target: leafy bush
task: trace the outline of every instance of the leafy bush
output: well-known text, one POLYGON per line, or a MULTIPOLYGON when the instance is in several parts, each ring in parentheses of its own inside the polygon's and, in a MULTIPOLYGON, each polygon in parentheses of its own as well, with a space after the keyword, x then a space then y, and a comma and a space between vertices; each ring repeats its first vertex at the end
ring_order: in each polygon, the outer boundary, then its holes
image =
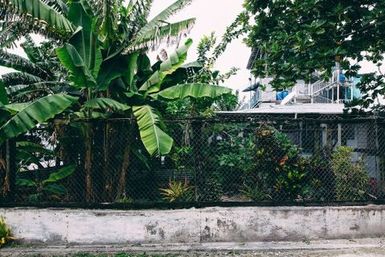
POLYGON ((216 128, 219 131, 215 134, 216 140, 211 143, 210 147, 212 151, 210 155, 215 156, 209 166, 216 167, 217 173, 218 181, 222 186, 223 193, 229 196, 239 194, 243 183, 243 178, 245 174, 254 169, 254 152, 255 144, 253 139, 253 135, 249 134, 243 133, 241 128, 237 126, 223 128, 223 125, 216 128), (226 133, 222 132, 226 130, 226 133))
POLYGON ((335 175, 336 183, 336 199, 340 201, 355 200, 362 200, 366 199, 366 194, 369 187, 369 177, 362 159, 361 159, 356 162, 352 162, 352 155, 353 151, 351 147, 341 146, 332 154, 332 168, 335 175))
POLYGON ((59 199, 64 196, 67 192, 66 187, 59 183, 65 179, 70 176, 74 173, 76 167, 74 165, 70 165, 61 168, 54 172, 50 173, 48 177, 44 180, 24 178, 18 178, 16 181, 17 186, 24 188, 26 192, 32 192, 28 196, 28 200, 34 202, 41 200, 48 199, 59 199))
POLYGON ((254 194, 254 199, 256 195, 259 201, 271 198, 278 200, 288 200, 303 199, 309 191, 309 186, 307 182, 307 175, 305 167, 306 163, 300 155, 300 149, 290 141, 286 135, 267 125, 262 125, 256 132, 256 140, 255 145, 256 153, 254 157, 255 168, 245 174, 244 181, 244 187, 243 191, 249 194, 254 194))

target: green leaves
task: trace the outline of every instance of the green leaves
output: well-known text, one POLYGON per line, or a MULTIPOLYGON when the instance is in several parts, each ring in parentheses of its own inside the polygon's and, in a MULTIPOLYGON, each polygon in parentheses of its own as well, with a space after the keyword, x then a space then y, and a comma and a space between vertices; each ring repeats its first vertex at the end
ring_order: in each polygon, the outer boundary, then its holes
POLYGON ((36 126, 37 124, 42 123, 54 117, 59 114, 65 110, 78 100, 78 98, 63 94, 56 94, 43 97, 32 103, 27 106, 6 122, 0 129, 0 143, 6 139, 15 137, 19 135, 28 131, 36 126))
POLYGON ((48 178, 48 179, 42 181, 43 186, 44 185, 50 183, 55 183, 71 175, 72 175, 75 170, 76 166, 74 165, 70 165, 61 168, 57 171, 53 173, 52 172, 48 178))
POLYGON ((69 72, 69 78, 73 83, 72 85, 77 88, 81 88, 94 87, 96 86, 96 82, 89 68, 73 45, 69 44, 65 44, 63 47, 56 49, 57 55, 62 64, 69 72))
POLYGON ((192 2, 192 0, 178 0, 169 6, 167 8, 157 15, 140 30, 137 35, 137 42, 141 42, 146 34, 148 34, 149 31, 153 31, 155 28, 163 26, 165 21, 171 16, 180 10, 184 8, 184 7, 192 2))
POLYGON ((88 69, 95 79, 98 74, 102 60, 102 55, 99 48, 98 41, 94 26, 95 26, 94 21, 93 13, 91 8, 85 0, 79 0, 81 1, 72 2, 70 6, 68 17, 70 18, 72 22, 81 28, 72 36, 69 42, 75 48, 82 60, 84 64, 88 69))
POLYGON ((152 107, 148 105, 142 106, 134 106, 133 108, 134 114, 136 118, 140 133, 141 139, 146 149, 150 155, 155 155, 159 156, 168 154, 170 152, 173 145, 173 139, 168 135, 164 131, 158 127, 159 121, 159 116, 157 115, 152 107))
POLYGON ((133 79, 135 75, 135 73, 137 66, 136 64, 138 59, 138 53, 133 53, 128 55, 119 55, 113 58, 103 62, 97 79, 98 89, 101 90, 106 90, 110 85, 112 81, 118 78, 122 78, 128 86, 132 86, 133 79))
POLYGON ((379 62, 385 52, 384 30, 379 28, 384 25, 385 15, 383 11, 385 6, 383 2, 376 0, 367 0, 364 5, 361 1, 341 1, 337 3, 332 0, 318 1, 314 0, 294 1, 264 1, 246 0, 245 4, 248 14, 254 18, 256 24, 247 28, 248 36, 247 42, 249 46, 255 49, 254 54, 249 63, 249 67, 256 76, 269 76, 274 78, 272 84, 276 90, 294 85, 297 80, 310 80, 313 72, 317 71, 329 78, 336 61, 340 62, 343 69, 349 74, 356 75, 358 70, 351 60, 362 61, 376 55, 375 60, 379 62))
POLYGON ((43 192, 45 194, 62 195, 66 194, 67 190, 64 186, 57 183, 70 176, 74 173, 76 169, 76 165, 65 166, 60 168, 56 171, 50 174, 48 178, 44 180, 40 181, 34 181, 30 179, 25 179, 19 178, 16 180, 16 184, 21 187, 30 187, 36 189, 37 193, 30 195, 30 199, 34 199, 34 198, 38 199, 43 196, 43 192))
POLYGON ((179 48, 173 53, 168 57, 168 59, 161 63, 159 71, 154 72, 150 78, 139 88, 139 91, 145 91, 148 93, 155 93, 159 91, 161 84, 163 80, 167 75, 172 73, 180 67, 186 59, 188 50, 192 44, 192 40, 188 39, 184 45, 179 48))
POLYGON ((211 98, 215 98, 221 96, 225 94, 231 94, 231 89, 223 87, 206 84, 192 83, 188 84, 183 84, 170 87, 161 91, 157 95, 164 99, 171 100, 183 99, 188 97, 197 98, 207 97, 211 98))

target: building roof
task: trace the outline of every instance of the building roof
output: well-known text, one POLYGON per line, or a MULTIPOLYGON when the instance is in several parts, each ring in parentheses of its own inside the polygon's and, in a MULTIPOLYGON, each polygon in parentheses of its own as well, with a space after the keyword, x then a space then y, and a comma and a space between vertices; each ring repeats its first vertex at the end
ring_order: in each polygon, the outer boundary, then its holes
POLYGON ((343 114, 344 104, 295 104, 280 106, 282 105, 270 104, 262 104, 259 108, 243 110, 230 112, 217 112, 223 114, 343 114))

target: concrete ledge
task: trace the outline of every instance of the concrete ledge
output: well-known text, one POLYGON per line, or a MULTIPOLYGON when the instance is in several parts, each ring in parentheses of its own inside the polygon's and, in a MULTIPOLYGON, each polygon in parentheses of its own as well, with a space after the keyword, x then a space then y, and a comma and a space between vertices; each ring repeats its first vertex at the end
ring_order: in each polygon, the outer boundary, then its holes
POLYGON ((174 243, 186 243, 237 242, 241 243, 267 241, 302 241, 326 239, 345 239, 382 237, 385 233, 385 205, 372 206, 338 207, 247 207, 164 210, 119 211, 113 210, 57 209, 15 208, 0 208, 0 215, 5 217, 7 223, 12 229, 14 236, 24 242, 33 243, 78 244, 139 244, 174 243))

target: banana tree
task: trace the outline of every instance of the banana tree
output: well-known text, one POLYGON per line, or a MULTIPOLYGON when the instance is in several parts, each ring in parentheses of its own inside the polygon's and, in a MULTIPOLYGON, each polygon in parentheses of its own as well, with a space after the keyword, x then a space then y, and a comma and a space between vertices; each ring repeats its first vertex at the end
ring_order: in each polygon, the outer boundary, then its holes
MULTIPOLYGON (((123 194, 126 182, 127 172, 129 168, 131 148, 132 141, 136 138, 135 134, 138 133, 145 148, 150 156, 168 155, 173 145, 173 140, 165 131, 160 114, 157 109, 163 102, 172 101, 188 98, 200 98, 205 97, 214 98, 232 92, 229 89, 213 85, 194 83, 179 83, 184 80, 172 80, 174 72, 183 70, 182 64, 186 59, 188 50, 192 43, 190 39, 180 47, 164 61, 151 66, 148 58, 144 53, 138 52, 126 54, 121 54, 107 60, 87 62, 74 45, 68 43, 57 50, 57 54, 64 67, 68 68, 69 79, 74 87, 87 92, 85 101, 80 103, 82 107, 75 113, 78 119, 93 119, 107 118, 112 115, 118 115, 133 119, 137 124, 130 128, 128 133, 130 137, 123 152, 123 163, 119 172, 118 195, 123 194), (111 67, 119 67, 114 69, 111 67)), ((90 146, 86 146, 86 161, 85 170, 88 178, 92 177, 92 151, 90 146)), ((85 187, 89 190, 86 195, 90 195, 91 200, 93 193, 90 178, 85 187)), ((87 128, 85 136, 87 142, 91 145, 91 128, 87 128)), ((98 50, 97 48, 94 55, 92 59, 97 60, 98 50)), ((111 185, 106 187, 111 189, 111 185)))
MULTIPOLYGON (((47 37, 70 42, 61 53, 62 58, 68 58, 63 63, 66 68, 71 70, 70 77, 62 83, 72 82, 72 89, 85 91, 87 100, 95 98, 103 88, 107 97, 109 93, 109 87, 112 81, 120 77, 127 79, 132 79, 135 70, 133 68, 139 51, 143 51, 165 39, 177 38, 194 24, 195 19, 188 19, 173 23, 165 22, 169 17, 189 4, 192 0, 177 0, 163 11, 148 22, 147 20, 153 0, 141 0, 131 1, 125 6, 122 1, 110 0, 104 0, 101 6, 99 0, 48 1, 38 0, 5 0, 0 2, 2 25, 0 36, 0 42, 8 42, 10 38, 14 40, 19 37, 10 37, 11 32, 18 35, 22 32, 37 32, 47 37), (124 60, 123 69, 116 63, 124 60), (75 56, 63 56, 67 53, 75 56), (121 54, 135 52, 134 54, 121 54), (65 65, 75 65, 70 67, 65 65)), ((37 50, 27 46, 25 49, 30 61, 10 54, 5 51, 0 52, 0 66, 8 66, 22 72, 6 74, 0 82, 0 101, 8 104, 8 95, 13 92, 27 89, 30 85, 48 88, 48 84, 55 86, 62 82, 49 83, 54 81, 48 68, 53 66, 46 64, 43 68, 31 61, 35 56, 32 50, 37 50)), ((25 108, 0 128, 0 143, 9 137, 13 137, 23 133, 37 125, 61 113, 77 100, 68 95, 62 94, 58 95, 51 91, 43 101, 46 107, 44 113, 40 114, 38 109, 30 107, 40 106, 41 99, 19 105, 17 110, 21 111, 21 105, 25 108), (29 113, 27 122, 23 121, 25 113, 29 113), (21 122, 18 129, 14 122, 21 122), (65 100, 65 104, 59 102, 65 100)), ((85 107, 89 109, 101 104, 116 111, 119 106, 120 110, 127 108, 117 104, 112 99, 89 102, 85 107)), ((0 107, 9 115, 14 115, 14 106, 0 107)))
MULTIPOLYGON (((55 52, 64 68, 68 71, 67 81, 72 89, 81 92, 82 97, 78 98, 68 94, 51 94, 27 104, 9 104, 3 99, 1 110, 7 112, 10 117, 0 129, 0 143, 7 138, 15 137, 29 130, 38 124, 46 121, 64 112, 72 106, 78 120, 108 118, 111 114, 132 119, 137 123, 129 131, 139 134, 142 142, 149 155, 161 156, 169 153, 174 141, 166 132, 157 109, 162 102, 187 98, 216 97, 231 92, 226 88, 204 84, 186 84, 173 79, 173 74, 181 70, 192 42, 189 40, 166 60, 151 66, 145 51, 149 46, 160 39, 179 35, 183 29, 193 25, 194 19, 164 25, 164 20, 190 2, 186 0, 177 1, 149 22, 145 21, 152 1, 130 1, 127 7, 123 7, 116 1, 106 1, 101 10, 92 8, 92 1, 78 0, 71 1, 67 9, 60 12, 50 11, 48 16, 44 10, 51 8, 48 4, 39 0, 33 0, 33 7, 22 0, 8 0, 0 2, 0 6, 9 4, 14 7, 6 10, 18 14, 31 13, 38 16, 39 20, 50 24, 46 27, 53 33, 59 32, 66 42, 55 52), (114 17, 116 9, 119 13, 118 18, 114 17), (32 12, 36 6, 40 10, 32 12), (103 10, 103 15, 95 15, 103 10), (71 36, 67 36, 67 31, 71 36)), ((86 146, 85 163, 87 200, 92 200, 92 135, 92 128, 85 129, 86 146)), ((120 191, 124 191, 124 182, 128 166, 123 162, 120 175, 122 182, 119 186, 120 191)), ((127 160, 133 149, 126 148, 122 156, 127 160)))
POLYGON ((79 118, 88 118, 101 117, 106 110, 118 112, 130 118, 132 113, 136 120, 142 141, 146 149, 150 155, 165 155, 170 152, 173 142, 172 138, 166 134, 160 125, 162 123, 160 115, 156 108, 163 101, 172 101, 187 98, 214 98, 232 92, 227 88, 212 85, 197 83, 174 84, 165 78, 181 67, 187 55, 187 51, 192 44, 192 40, 188 40, 185 44, 179 48, 165 60, 152 68, 146 56, 138 53, 117 56, 111 60, 104 61, 91 68, 73 45, 67 44, 57 50, 58 56, 62 63, 68 70, 73 86, 88 92, 88 97, 77 114, 79 118), (111 70, 112 62, 120 63, 119 69, 111 70), (144 79, 140 76, 144 69, 150 72, 144 79), (91 97, 105 94, 110 91, 110 98, 102 97, 91 97), (162 83, 167 81, 167 87, 162 83))

